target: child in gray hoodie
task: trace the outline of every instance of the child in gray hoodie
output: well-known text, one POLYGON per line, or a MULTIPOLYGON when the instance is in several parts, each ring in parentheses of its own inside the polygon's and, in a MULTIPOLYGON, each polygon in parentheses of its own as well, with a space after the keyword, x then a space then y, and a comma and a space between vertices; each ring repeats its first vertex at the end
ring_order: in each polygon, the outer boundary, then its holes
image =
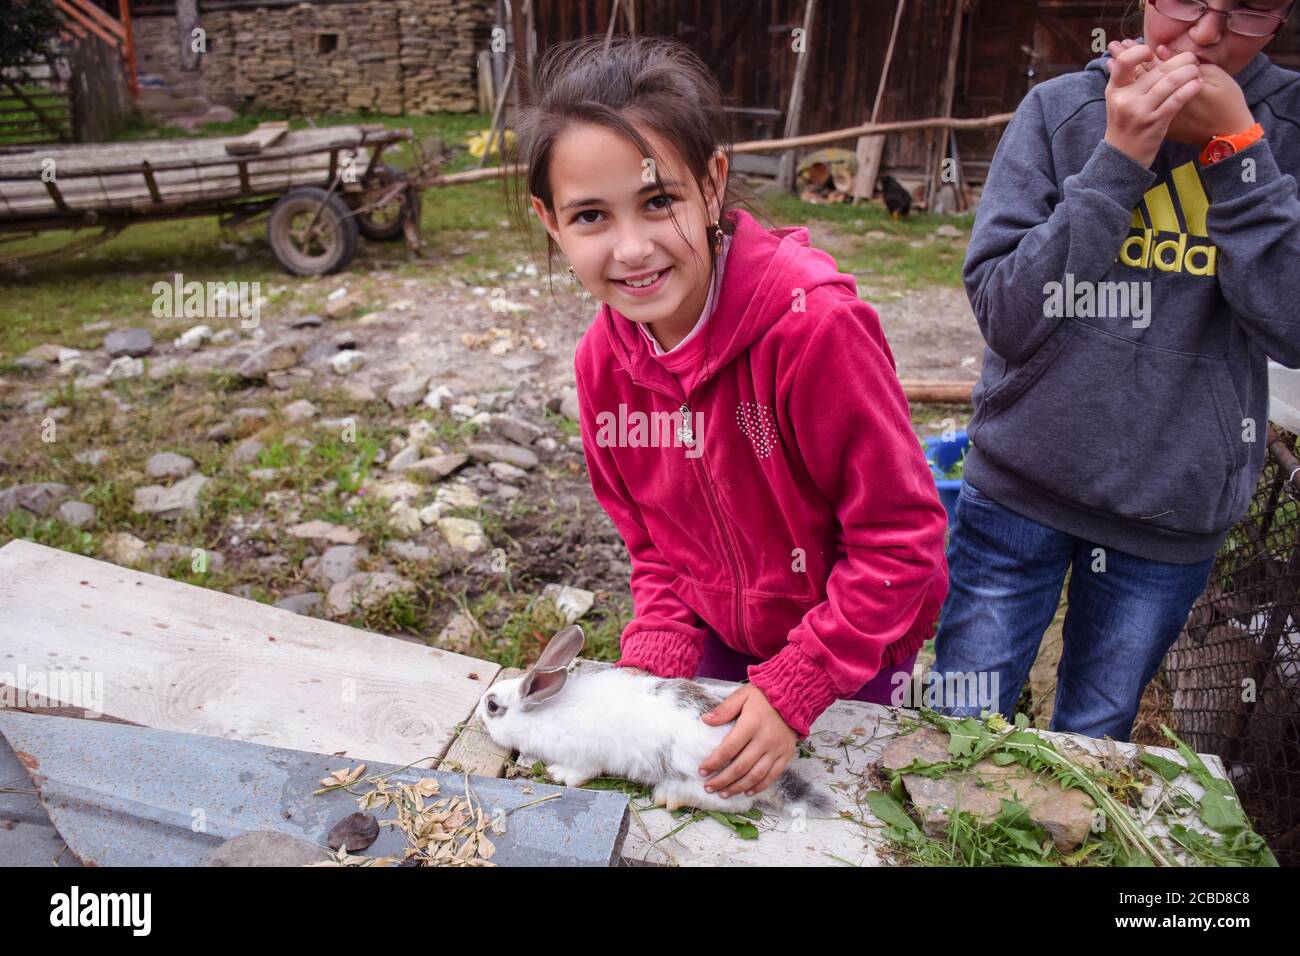
POLYGON ((946 699, 946 713, 1013 712, 1044 632, 1055 615, 1065 574, 1072 568, 1052 728, 1127 741, 1143 690, 1184 624, 1227 532, 1246 510, 1262 466, 1268 413, 1267 359, 1300 368, 1300 74, 1274 66, 1262 52, 1295 6, 1286 0, 1155 0, 1145 6, 1144 39, 1116 41, 1084 70, 1032 88, 996 149, 964 266, 964 281, 987 347, 974 401, 963 484, 949 543, 951 587, 936 636, 936 665, 947 687, 962 687, 961 674, 983 674, 984 700, 946 699))

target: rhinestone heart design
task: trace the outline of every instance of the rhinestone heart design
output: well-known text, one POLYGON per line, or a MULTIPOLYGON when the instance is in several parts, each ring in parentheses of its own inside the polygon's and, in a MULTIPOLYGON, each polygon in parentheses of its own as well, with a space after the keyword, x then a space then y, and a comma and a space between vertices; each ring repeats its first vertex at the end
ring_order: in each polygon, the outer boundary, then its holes
POLYGON ((772 412, 769 406, 759 403, 741 402, 736 411, 738 425, 742 433, 748 437, 760 458, 768 458, 779 441, 779 437, 772 412))

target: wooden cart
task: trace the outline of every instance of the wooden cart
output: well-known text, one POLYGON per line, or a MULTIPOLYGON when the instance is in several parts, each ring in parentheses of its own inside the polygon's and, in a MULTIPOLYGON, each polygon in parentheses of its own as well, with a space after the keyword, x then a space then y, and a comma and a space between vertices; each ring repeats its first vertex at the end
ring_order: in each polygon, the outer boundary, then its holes
POLYGON ((138 221, 217 215, 223 227, 244 224, 266 215, 271 248, 285 270, 296 275, 322 275, 344 269, 355 255, 358 234, 376 242, 405 238, 419 247, 420 190, 416 179, 382 162, 383 151, 395 143, 412 140, 412 133, 374 124, 289 131, 285 122, 263 124, 251 133, 239 137, 161 140, 32 148, 0 154, 0 243, 25 238, 47 230, 94 227, 103 231, 73 244, 84 245, 100 242, 138 221))

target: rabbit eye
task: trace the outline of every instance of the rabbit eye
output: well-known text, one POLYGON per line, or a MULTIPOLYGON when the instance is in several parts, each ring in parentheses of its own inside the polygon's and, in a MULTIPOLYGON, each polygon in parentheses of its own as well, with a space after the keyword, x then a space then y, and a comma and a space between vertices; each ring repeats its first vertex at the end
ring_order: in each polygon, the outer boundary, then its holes
POLYGON ((495 715, 500 708, 495 699, 489 698, 486 705, 488 713, 495 715))

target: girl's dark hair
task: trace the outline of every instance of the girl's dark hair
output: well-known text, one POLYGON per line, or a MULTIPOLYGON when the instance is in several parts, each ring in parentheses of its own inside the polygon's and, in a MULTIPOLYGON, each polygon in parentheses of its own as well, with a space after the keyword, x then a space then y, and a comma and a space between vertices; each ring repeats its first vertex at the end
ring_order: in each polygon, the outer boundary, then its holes
MULTIPOLYGON (((515 152, 507 158, 524 166, 524 184, 516 177, 507 177, 506 202, 514 221, 528 235, 531 252, 531 208, 520 187, 525 185, 528 195, 539 197, 549 212, 555 209, 549 174, 555 143, 566 130, 579 123, 603 126, 632 142, 644 157, 652 157, 656 185, 664 189, 660 174, 661 160, 636 126, 651 130, 678 151, 702 200, 708 200, 700 184, 709 177, 708 163, 716 150, 723 150, 728 168, 718 220, 725 234, 734 234, 735 223, 724 212, 738 202, 750 207, 753 194, 731 182, 732 128, 718 82, 703 61, 679 40, 661 37, 615 38, 606 50, 604 36, 591 36, 550 46, 539 59, 529 85, 529 96, 515 120, 515 152), (509 179, 514 179, 514 193, 509 190, 509 179)), ((558 247, 547 232, 547 276, 558 247)), ((710 241, 710 266, 715 258, 710 241)))

